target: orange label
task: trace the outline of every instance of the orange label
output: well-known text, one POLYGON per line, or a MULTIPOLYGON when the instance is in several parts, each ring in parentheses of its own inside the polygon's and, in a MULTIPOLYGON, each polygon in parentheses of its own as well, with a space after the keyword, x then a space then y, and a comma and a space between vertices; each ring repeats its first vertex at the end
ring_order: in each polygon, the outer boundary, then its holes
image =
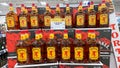
POLYGON ((50 26, 51 24, 51 17, 49 16, 45 16, 44 19, 44 25, 46 26, 50 26))
POLYGON ((90 47, 89 50, 89 59, 93 60, 97 60, 99 58, 98 47, 90 47))
POLYGON ((75 55, 74 56, 76 60, 83 60, 83 54, 84 56, 83 52, 83 48, 81 47, 75 47, 74 49, 75 55))
POLYGON ((27 61, 27 50, 24 48, 20 48, 22 49, 17 49, 17 55, 18 61, 22 61, 20 62, 24 61, 27 61))
POLYGON ((62 47, 62 59, 70 59, 70 47, 62 47))
POLYGON ((72 26, 72 17, 70 16, 65 16, 65 25, 68 26, 72 26))
POLYGON ((33 27, 38 26, 38 20, 37 16, 33 16, 30 18, 31 22, 31 26, 33 27))
POLYGON ((78 33, 76 33, 76 37, 77 39, 81 39, 82 37, 82 35, 78 33))
POLYGON ((41 58, 41 48, 32 48, 32 56, 33 60, 40 60, 41 58))
POLYGON ((100 17, 100 24, 103 25, 108 24, 108 14, 101 14, 100 17))
POLYGON ((89 25, 96 25, 96 15, 90 15, 89 18, 89 25))
POLYGON ((77 26, 84 25, 84 16, 82 15, 78 15, 77 18, 77 26))
POLYGON ((50 59, 55 59, 56 55, 55 52, 55 47, 47 47, 47 58, 50 59))
POLYGON ((15 27, 15 25, 14 18, 12 17, 7 17, 7 26, 10 27, 15 27))
POLYGON ((27 21, 26 17, 20 17, 19 21, 20 19, 20 27, 27 27, 27 21))

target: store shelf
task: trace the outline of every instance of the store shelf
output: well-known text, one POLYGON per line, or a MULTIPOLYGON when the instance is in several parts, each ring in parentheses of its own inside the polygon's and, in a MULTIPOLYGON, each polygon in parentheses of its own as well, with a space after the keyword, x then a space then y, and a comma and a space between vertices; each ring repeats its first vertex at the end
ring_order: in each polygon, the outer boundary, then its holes
POLYGON ((0 68, 9 68, 7 66, 9 65, 7 64, 6 64, 2 67, 0 68))
POLYGON ((7 52, 7 49, 2 50, 0 51, 0 55, 1 55, 7 52))

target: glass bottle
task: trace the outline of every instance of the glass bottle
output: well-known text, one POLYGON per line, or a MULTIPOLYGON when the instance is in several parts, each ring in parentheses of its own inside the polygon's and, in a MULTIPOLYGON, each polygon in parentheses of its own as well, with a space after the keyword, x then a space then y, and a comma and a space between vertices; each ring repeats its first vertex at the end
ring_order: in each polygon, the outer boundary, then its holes
POLYGON ((84 49, 85 47, 85 43, 82 39, 82 35, 83 36, 80 30, 76 30, 75 33, 75 37, 76 39, 74 41, 74 53, 73 62, 82 63, 84 62, 85 57, 85 53, 84 49))
POLYGON ((76 14, 76 27, 81 28, 81 27, 85 27, 85 12, 83 10, 82 3, 81 1, 78 7, 78 12, 76 14))
POLYGON ((9 7, 10 5, 9 10, 9 11, 6 15, 6 21, 8 30, 18 29, 19 28, 18 25, 19 27, 18 20, 18 16, 14 11, 13 6, 10 2, 9 7))
POLYGON ((20 29, 28 29, 28 20, 29 20, 26 13, 25 12, 25 8, 24 4, 21 4, 21 12, 19 16, 19 19, 20 29))
POLYGON ((67 28, 71 28, 72 26, 72 13, 71 15, 69 4, 66 4, 66 8, 65 19, 65 27, 67 28))
POLYGON ((39 19, 38 15, 39 17, 37 10, 37 9, 34 3, 32 5, 32 10, 30 16, 30 23, 31 29, 39 28, 39 20, 38 17, 39 19))
POLYGON ((63 37, 63 39, 61 43, 61 62, 71 62, 71 57, 72 59, 71 54, 71 43, 68 37, 68 30, 64 30, 63 37))
POLYGON ((54 36, 54 32, 55 31, 51 30, 50 29, 49 40, 46 44, 46 50, 47 54, 46 57, 47 55, 46 59, 48 63, 56 63, 58 59, 57 54, 57 41, 53 38, 56 38, 54 36))

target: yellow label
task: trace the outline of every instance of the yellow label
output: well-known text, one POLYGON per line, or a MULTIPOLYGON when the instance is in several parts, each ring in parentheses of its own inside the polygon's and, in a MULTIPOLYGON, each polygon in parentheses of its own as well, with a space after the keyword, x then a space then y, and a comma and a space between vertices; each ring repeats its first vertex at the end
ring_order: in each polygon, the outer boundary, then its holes
POLYGON ((90 47, 89 50, 89 59, 93 60, 97 60, 99 56, 98 49, 98 47, 90 47))
POLYGON ((26 40, 27 39, 29 38, 29 34, 27 32, 25 35, 26 40))
POLYGON ((84 24, 84 16, 82 15, 78 15, 77 18, 77 26, 85 25, 84 24))
POLYGON ((65 25, 68 26, 72 26, 72 17, 70 16, 65 16, 65 25))
POLYGON ((68 39, 68 34, 66 34, 68 33, 64 34, 64 39, 68 39))
POLYGON ((32 48, 32 56, 33 60, 40 60, 41 58, 41 48, 32 48))
POLYGON ((62 59, 70 59, 70 47, 62 47, 62 59))
POLYGON ((25 40, 26 38, 24 34, 21 34, 20 37, 21 40, 25 40))
POLYGON ((55 52, 55 47, 47 47, 47 58, 50 59, 55 59, 56 55, 55 52))
POLYGON ((18 61, 24 62, 22 61, 27 61, 27 50, 24 48, 20 48, 22 49, 17 49, 17 55, 18 61))
POLYGON ((82 37, 82 35, 78 33, 76 33, 76 37, 77 39, 81 39, 82 37))
POLYGON ((12 17, 7 17, 7 26, 10 27, 15 27, 15 25, 14 18, 12 17))
POLYGON ((96 15, 90 15, 89 18, 89 25, 96 25, 96 15))
POLYGON ((91 33, 88 33, 88 37, 91 38, 91 33))
POLYGON ((45 16, 44 19, 44 25, 46 26, 50 26, 51 24, 51 17, 49 16, 45 16))
POLYGON ((108 24, 108 14, 100 14, 100 24, 103 25, 108 24))
POLYGON ((33 16, 30 18, 31 22, 31 26, 33 27, 38 26, 38 20, 37 16, 33 16))
POLYGON ((94 39, 95 37, 96 39, 96 34, 95 33, 91 33, 90 38, 94 39))
POLYGON ((49 37, 49 39, 53 39, 54 38, 54 34, 52 32, 49 37))
POLYGON ((38 40, 44 36, 40 33, 41 34, 36 34, 35 37, 36 40, 38 40))
POLYGON ((20 19, 20 27, 27 27, 27 21, 26 17, 20 17, 19 21, 20 19))
POLYGON ((74 49, 75 55, 74 56, 76 60, 83 60, 83 54, 84 56, 83 52, 83 48, 81 47, 75 47, 74 49))

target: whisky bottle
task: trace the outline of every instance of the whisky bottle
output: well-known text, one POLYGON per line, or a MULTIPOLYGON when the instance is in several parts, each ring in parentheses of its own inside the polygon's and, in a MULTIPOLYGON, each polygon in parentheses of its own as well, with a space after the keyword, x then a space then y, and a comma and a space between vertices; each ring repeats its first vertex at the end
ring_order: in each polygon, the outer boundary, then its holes
POLYGON ((68 37, 68 30, 64 30, 63 37, 63 39, 61 43, 61 62, 71 62, 71 57, 72 59, 71 54, 71 43, 68 37))
POLYGON ((74 47, 74 53, 73 62, 81 63, 84 62, 85 57, 85 53, 84 49, 85 47, 85 43, 82 39, 82 35, 83 36, 80 30, 76 30, 75 33, 74 47))
POLYGON ((93 28, 95 28, 97 26, 96 15, 96 11, 94 9, 94 5, 93 1, 91 1, 88 14, 88 27, 93 28))
POLYGON ((71 15, 69 4, 66 4, 66 8, 65 19, 65 27, 67 28, 71 28, 72 26, 72 13, 71 15))
POLYGON ((31 29, 39 28, 39 20, 38 17, 39 19, 38 15, 39 17, 37 10, 37 9, 34 3, 32 5, 32 11, 30 15, 30 23, 31 29))
POLYGON ((108 27, 109 25, 109 10, 104 1, 103 1, 101 5, 101 9, 99 19, 100 17, 100 19, 99 23, 100 27, 108 27))
POLYGON ((49 5, 47 3, 46 5, 46 12, 44 14, 44 27, 46 28, 50 28, 51 24, 51 18, 52 14, 51 14, 49 5))
POLYGON ((19 19, 20 29, 27 29, 28 27, 28 22, 27 19, 28 21, 27 17, 28 18, 26 13, 25 12, 25 8, 24 4, 21 4, 21 12, 19 16, 19 19))
POLYGON ((75 18, 76 22, 76 27, 81 28, 81 27, 85 27, 85 12, 83 10, 82 3, 81 1, 78 7, 78 12, 76 14, 76 20, 75 18))
POLYGON ((14 11, 13 6, 10 2, 9 7, 10 5, 9 10, 9 11, 6 16, 6 21, 8 30, 18 29, 19 28, 18 25, 19 27, 18 21, 18 17, 16 13, 14 11))
POLYGON ((53 63, 57 62, 58 57, 57 56, 57 41, 53 38, 56 38, 54 36, 54 32, 55 31, 51 30, 50 29, 49 40, 46 44, 46 53, 47 51, 46 55, 47 53, 46 57, 47 55, 46 59, 48 63, 53 63))
POLYGON ((89 32, 89 38, 90 38, 87 42, 87 46, 89 46, 89 61, 90 63, 94 63, 99 62, 100 58, 100 46, 96 40, 96 36, 95 31, 91 30, 89 32))
POLYGON ((44 61, 44 51, 45 43, 43 39, 42 40, 43 36, 42 32, 43 31, 39 30, 37 32, 36 30, 35 36, 35 40, 32 45, 33 46, 32 49, 32 60, 33 62, 31 63, 43 63, 44 61))

